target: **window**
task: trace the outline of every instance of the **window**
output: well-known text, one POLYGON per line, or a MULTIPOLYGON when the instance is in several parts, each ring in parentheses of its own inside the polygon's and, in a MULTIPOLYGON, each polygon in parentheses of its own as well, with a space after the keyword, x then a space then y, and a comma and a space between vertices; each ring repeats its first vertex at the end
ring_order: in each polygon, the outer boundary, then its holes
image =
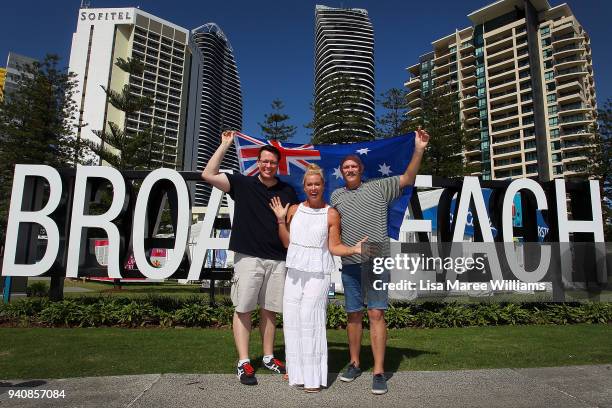
POLYGON ((551 38, 550 37, 542 39, 542 47, 547 47, 551 45, 551 38))
POLYGON ((547 102, 550 103, 556 102, 557 98, 556 99, 556 94, 548 94, 547 97, 547 102))
POLYGON ((563 173, 563 169, 562 165, 558 165, 553 167, 553 173, 556 175, 562 174, 563 173))
POLYGON ((550 132, 550 137, 551 139, 555 139, 559 137, 560 135, 560 130, 558 129, 552 129, 550 132))
POLYGON ((546 85, 546 91, 549 92, 554 91, 556 89, 556 85, 553 81, 553 83, 550 83, 546 85))
POLYGON ((553 115, 557 113, 558 110, 557 105, 552 105, 548 107, 548 113, 549 115, 553 115))
POLYGON ((552 49, 548 49, 543 51, 543 55, 544 59, 552 57, 553 52, 552 49))
POLYGON ((481 46, 475 49, 475 53, 476 57, 484 55, 483 54, 483 50, 485 49, 481 46))
POLYGON ((554 72, 552 71, 547 71, 544 76, 545 80, 552 80, 554 77, 554 72))
POLYGON ((561 147, 561 142, 559 141, 554 141, 552 142, 551 143, 551 150, 559 150, 561 147))
POLYGON ((550 27, 548 26, 544 27, 541 27, 540 30, 541 37, 544 37, 550 34, 550 27))
POLYGON ((525 161, 530 161, 537 160, 537 152, 533 151, 535 152, 529 152, 525 154, 525 161))
POLYGON ((536 146, 536 141, 534 140, 529 140, 531 141, 527 141, 524 143, 525 149, 529 149, 537 147, 536 146))
POLYGON ((552 155, 552 159, 553 163, 558 163, 562 161, 561 153, 553 153, 552 155))
POLYGON ((558 123, 558 117, 554 116, 555 117, 550 117, 549 120, 549 125, 552 126, 556 126, 558 123))

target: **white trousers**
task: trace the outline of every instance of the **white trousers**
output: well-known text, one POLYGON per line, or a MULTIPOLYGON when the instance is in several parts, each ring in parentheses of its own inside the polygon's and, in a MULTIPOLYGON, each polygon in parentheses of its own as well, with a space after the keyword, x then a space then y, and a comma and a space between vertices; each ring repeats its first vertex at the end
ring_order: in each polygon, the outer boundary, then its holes
POLYGON ((283 322, 287 371, 289 378, 289 385, 303 384, 307 388, 327 387, 327 367, 326 311, 330 281, 330 275, 312 273, 289 268, 286 277, 283 301, 283 322))

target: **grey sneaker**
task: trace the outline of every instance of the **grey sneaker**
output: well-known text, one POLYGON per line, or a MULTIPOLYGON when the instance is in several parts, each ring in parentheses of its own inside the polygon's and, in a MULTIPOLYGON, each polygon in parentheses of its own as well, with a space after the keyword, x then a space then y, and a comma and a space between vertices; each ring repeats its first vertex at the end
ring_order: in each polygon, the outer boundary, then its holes
POLYGON ((362 370, 358 367, 355 366, 354 363, 350 363, 345 372, 340 375, 339 379, 344 382, 351 382, 361 375, 362 374, 362 370))
POLYGON ((377 394, 378 395, 387 393, 388 389, 387 388, 387 382, 385 377, 384 374, 377 374, 373 376, 372 390, 371 388, 371 390, 373 394, 377 394))

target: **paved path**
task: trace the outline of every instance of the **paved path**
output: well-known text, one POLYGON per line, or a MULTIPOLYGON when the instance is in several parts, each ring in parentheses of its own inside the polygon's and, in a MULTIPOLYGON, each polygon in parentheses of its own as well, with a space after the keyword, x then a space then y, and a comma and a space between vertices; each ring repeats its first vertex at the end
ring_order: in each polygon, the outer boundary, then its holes
POLYGON ((0 380, 0 407, 181 407, 325 407, 377 408, 390 407, 585 407, 612 407, 612 365, 548 368, 402 372, 394 373, 389 380, 389 394, 377 396, 370 394, 371 378, 367 372, 352 383, 343 383, 331 375, 330 387, 318 394, 306 394, 302 390, 290 387, 277 375, 258 375, 259 385, 254 387, 241 386, 234 375, 195 374, 176 374, 98 377, 46 380, 0 380), (9 399, 9 390, 65 390, 65 399, 9 399))

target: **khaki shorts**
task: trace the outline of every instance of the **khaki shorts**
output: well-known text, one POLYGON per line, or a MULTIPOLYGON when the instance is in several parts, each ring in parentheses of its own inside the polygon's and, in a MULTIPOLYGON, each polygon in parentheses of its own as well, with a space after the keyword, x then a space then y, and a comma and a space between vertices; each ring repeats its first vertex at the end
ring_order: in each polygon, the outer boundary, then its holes
POLYGON ((285 262, 274 260, 258 258, 239 253, 235 253, 234 260, 234 274, 232 279, 231 294, 231 298, 236 311, 242 313, 250 312, 255 310, 257 304, 264 309, 278 313, 282 313, 282 303, 286 271, 285 262))

